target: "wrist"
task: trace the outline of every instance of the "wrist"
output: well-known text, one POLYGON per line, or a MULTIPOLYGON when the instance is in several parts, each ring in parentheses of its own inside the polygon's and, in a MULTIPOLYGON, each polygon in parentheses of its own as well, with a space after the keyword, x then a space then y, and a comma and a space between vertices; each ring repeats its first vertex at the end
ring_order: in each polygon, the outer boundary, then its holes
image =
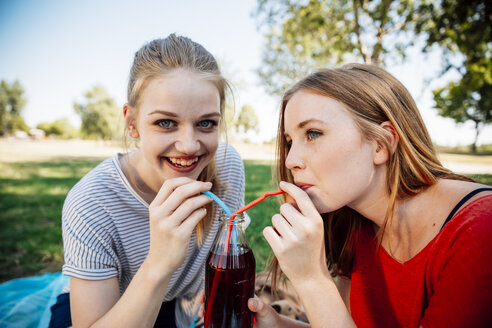
POLYGON ((321 273, 317 275, 313 275, 308 277, 304 277, 304 279, 300 279, 292 282, 295 289, 301 298, 305 295, 311 295, 315 294, 319 292, 319 290, 326 289, 332 289, 338 291, 335 283, 329 272, 321 273))
POLYGON ((163 270, 157 266, 152 263, 147 257, 142 264, 139 271, 141 271, 142 275, 147 282, 155 288, 167 288, 170 278, 173 272, 169 272, 168 270, 163 270))
POLYGON ((325 270, 316 272, 312 271, 309 273, 298 277, 294 277, 290 278, 290 280, 294 286, 305 287, 311 288, 312 286, 316 286, 320 284, 323 284, 331 282, 334 284, 333 278, 328 270, 325 270))

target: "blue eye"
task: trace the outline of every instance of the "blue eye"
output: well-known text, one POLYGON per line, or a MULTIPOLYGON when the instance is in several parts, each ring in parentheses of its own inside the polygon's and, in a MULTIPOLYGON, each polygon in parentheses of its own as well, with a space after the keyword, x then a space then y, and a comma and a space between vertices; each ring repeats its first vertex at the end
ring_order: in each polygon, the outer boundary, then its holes
POLYGON ((319 137, 321 134, 320 132, 311 130, 309 130, 306 132, 308 139, 309 140, 313 140, 319 137))
POLYGON ((165 119, 166 120, 161 120, 157 122, 158 125, 163 128, 169 128, 174 127, 172 126, 176 123, 175 122, 171 120, 165 119))
POLYGON ((217 125, 217 122, 210 120, 203 120, 198 123, 198 126, 202 128, 211 128, 217 125))

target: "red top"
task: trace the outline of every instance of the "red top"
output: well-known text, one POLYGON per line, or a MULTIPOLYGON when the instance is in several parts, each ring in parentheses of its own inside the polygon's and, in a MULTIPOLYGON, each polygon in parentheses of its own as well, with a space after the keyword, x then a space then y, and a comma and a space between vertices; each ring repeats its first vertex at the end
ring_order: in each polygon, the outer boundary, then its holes
POLYGON ((492 327, 492 194, 481 197, 465 206, 446 224, 435 238, 422 250, 411 259, 403 263, 396 262, 381 246, 377 251, 377 243, 372 224, 364 224, 356 243, 354 267, 351 276, 351 289, 350 300, 352 317, 358 327, 492 327))

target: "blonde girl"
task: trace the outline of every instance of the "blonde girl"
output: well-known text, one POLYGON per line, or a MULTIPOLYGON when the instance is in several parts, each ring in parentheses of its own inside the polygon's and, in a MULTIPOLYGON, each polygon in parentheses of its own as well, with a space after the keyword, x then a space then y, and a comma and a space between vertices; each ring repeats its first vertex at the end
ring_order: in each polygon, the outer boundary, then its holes
POLYGON ((77 183, 67 196, 63 210, 63 235, 65 255, 64 274, 70 276, 70 292, 61 295, 53 310, 52 327, 74 326, 80 327, 188 327, 198 312, 197 294, 203 287, 205 261, 218 228, 218 211, 202 192, 210 190, 219 195, 230 208, 240 208, 244 201, 244 171, 241 159, 233 148, 219 141, 220 127, 223 122, 227 84, 221 74, 215 59, 204 47, 188 38, 171 34, 167 38, 154 40, 146 44, 135 53, 128 84, 128 100, 123 109, 128 136, 139 143, 136 150, 105 160, 77 183))

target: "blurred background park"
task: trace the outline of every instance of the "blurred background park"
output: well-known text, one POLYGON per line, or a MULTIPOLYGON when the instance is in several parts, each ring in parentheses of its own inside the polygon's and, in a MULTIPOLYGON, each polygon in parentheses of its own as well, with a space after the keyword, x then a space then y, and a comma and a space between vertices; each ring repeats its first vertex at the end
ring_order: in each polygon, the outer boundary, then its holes
MULTIPOLYGON (((448 167, 492 186, 492 3, 487 0, 387 0, 367 1, 316 0, 150 1, 95 1, 73 2, 57 0, 39 1, 20 0, 16 1, 0 1, 0 218, 0 282, 13 278, 62 270, 63 254, 60 225, 61 209, 66 193, 80 178, 104 159, 123 151, 121 109, 126 99, 126 83, 134 53, 143 43, 175 32, 189 37, 203 45, 218 58, 223 72, 234 87, 226 112, 227 140, 236 146, 244 160, 246 172, 246 203, 277 186, 271 175, 280 94, 294 81, 320 67, 331 67, 350 62, 365 62, 383 66, 402 81, 416 100, 442 161, 448 167)), ((275 199, 268 199, 248 212, 254 221, 247 232, 261 271, 270 251, 261 233, 278 207, 275 199)))

